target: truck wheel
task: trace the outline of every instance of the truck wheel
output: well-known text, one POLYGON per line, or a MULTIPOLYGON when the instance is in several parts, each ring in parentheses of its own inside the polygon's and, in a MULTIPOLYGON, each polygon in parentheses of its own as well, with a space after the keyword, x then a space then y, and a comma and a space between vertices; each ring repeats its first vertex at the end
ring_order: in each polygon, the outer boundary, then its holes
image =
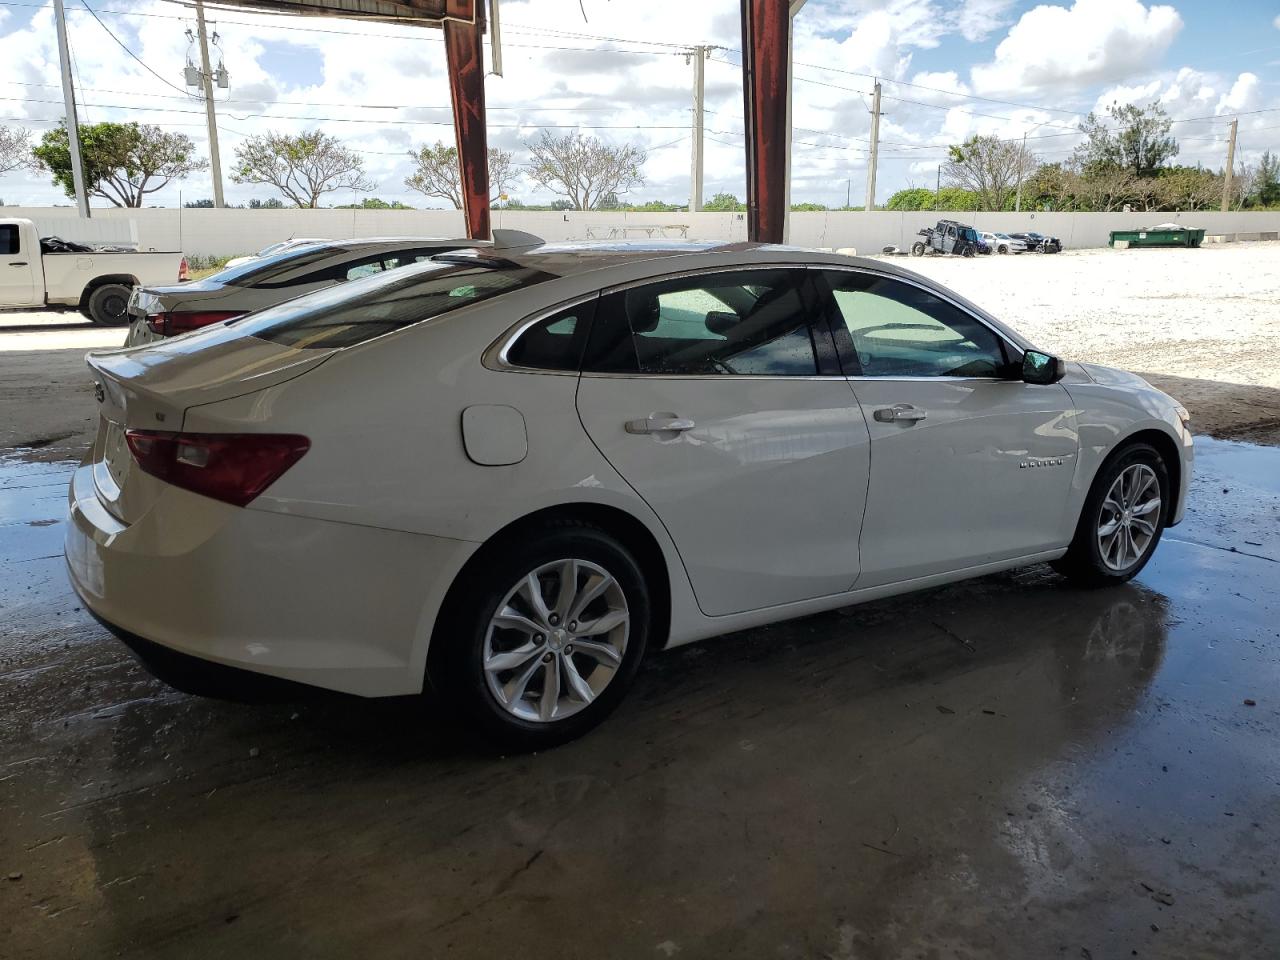
POLYGON ((961 249, 961 256, 965 258, 972 258, 975 252, 973 247, 967 245, 961 249))
POLYGON ((90 319, 95 323, 101 325, 119 325, 127 322, 127 307, 131 292, 130 288, 122 284, 108 283, 98 287, 90 294, 87 306, 90 319))
POLYGON ((914 257, 922 257, 925 252, 925 246, 923 242, 917 242, 912 245, 910 253, 914 257))

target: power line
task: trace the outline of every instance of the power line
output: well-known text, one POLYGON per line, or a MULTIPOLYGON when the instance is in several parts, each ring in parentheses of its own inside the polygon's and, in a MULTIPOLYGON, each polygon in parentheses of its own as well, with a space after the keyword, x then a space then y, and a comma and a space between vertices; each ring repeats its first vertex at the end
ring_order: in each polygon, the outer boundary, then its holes
POLYGON ((105 24, 88 4, 86 0, 81 0, 82 5, 93 17, 102 28, 125 52, 145 69, 163 83, 186 96, 186 91, 172 83, 159 74, 140 58, 105 24))

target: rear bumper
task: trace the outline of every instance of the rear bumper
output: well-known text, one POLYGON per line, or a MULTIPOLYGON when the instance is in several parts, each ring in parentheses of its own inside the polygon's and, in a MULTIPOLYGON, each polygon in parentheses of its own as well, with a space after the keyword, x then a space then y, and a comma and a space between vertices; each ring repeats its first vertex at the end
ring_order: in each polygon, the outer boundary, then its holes
POLYGON ((98 501, 90 467, 80 467, 73 476, 65 548, 71 583, 90 611, 118 634, 210 663, 364 697, 417 693, 422 689, 427 647, 436 614, 449 584, 477 544, 230 506, 168 486, 144 515, 129 526, 118 522, 98 501))

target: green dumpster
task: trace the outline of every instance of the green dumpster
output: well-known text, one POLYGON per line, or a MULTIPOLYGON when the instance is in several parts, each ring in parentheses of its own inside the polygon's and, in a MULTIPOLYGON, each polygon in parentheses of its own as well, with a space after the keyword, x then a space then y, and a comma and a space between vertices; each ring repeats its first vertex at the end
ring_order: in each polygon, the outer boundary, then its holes
POLYGON ((1111 231, 1109 245, 1114 247, 1116 241, 1126 241, 1130 247, 1184 247, 1195 248, 1200 246, 1205 235, 1205 229, 1180 228, 1156 228, 1145 230, 1131 230, 1111 231))

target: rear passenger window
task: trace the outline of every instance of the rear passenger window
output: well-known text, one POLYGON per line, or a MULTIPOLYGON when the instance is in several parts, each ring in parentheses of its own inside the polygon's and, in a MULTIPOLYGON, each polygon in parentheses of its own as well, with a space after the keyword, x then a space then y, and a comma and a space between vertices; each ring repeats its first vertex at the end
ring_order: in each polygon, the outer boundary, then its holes
POLYGON ((521 333, 507 349, 506 360, 512 365, 529 368, 578 372, 596 303, 595 299, 561 311, 536 323, 521 333))
POLYGON ((586 369, 605 372, 634 372, 664 375, 709 375, 813 376, 819 371, 809 321, 799 285, 804 272, 778 269, 728 272, 676 279, 638 287, 610 295, 600 304, 598 334, 593 334, 586 369))
POLYGON ((5 225, 0 225, 0 255, 11 255, 19 252, 19 232, 16 224, 7 224, 5 225))
POLYGON ((383 266, 381 261, 376 260, 371 262, 362 263, 349 267, 345 272, 345 280, 352 280, 370 276, 382 271, 383 266))

